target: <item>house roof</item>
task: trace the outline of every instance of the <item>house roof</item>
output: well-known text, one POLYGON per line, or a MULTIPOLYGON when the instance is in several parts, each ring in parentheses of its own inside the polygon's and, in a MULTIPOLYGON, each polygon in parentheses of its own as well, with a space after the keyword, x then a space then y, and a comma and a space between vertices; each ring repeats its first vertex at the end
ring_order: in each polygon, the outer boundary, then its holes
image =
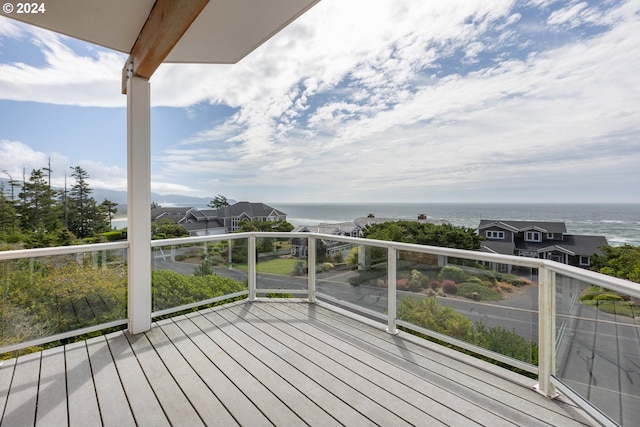
POLYGON ((296 232, 311 232, 325 234, 337 235, 342 234, 346 234, 350 235, 354 231, 359 230, 362 228, 356 224, 352 222, 346 222, 342 223, 323 223, 315 225, 301 225, 296 227, 293 231, 296 232))
POLYGON ((513 255, 515 248, 515 244, 512 242, 486 240, 482 241, 480 250, 483 252, 495 253, 498 254, 513 255))
POLYGON ((519 221, 503 220, 481 219, 478 230, 495 227, 504 229, 509 231, 516 232, 531 230, 535 230, 547 233, 561 233, 563 234, 567 232, 566 226, 564 222, 531 221, 519 221))
POLYGON ((189 210, 193 208, 190 207, 160 207, 156 208, 151 208, 151 219, 155 220, 163 218, 167 218, 173 220, 176 222, 184 217, 189 210))
POLYGON ((562 241, 554 242, 551 245, 549 241, 543 242, 536 242, 516 241, 516 248, 519 250, 534 251, 541 253, 555 251, 566 253, 570 255, 589 256, 596 254, 602 255, 603 253, 599 247, 609 245, 605 236, 577 235, 571 235, 567 234, 562 241))
POLYGON ((218 209, 199 210, 208 217, 238 217, 246 213, 250 218, 274 216, 274 214, 278 216, 285 216, 287 214, 263 203, 258 203, 243 201, 218 209))

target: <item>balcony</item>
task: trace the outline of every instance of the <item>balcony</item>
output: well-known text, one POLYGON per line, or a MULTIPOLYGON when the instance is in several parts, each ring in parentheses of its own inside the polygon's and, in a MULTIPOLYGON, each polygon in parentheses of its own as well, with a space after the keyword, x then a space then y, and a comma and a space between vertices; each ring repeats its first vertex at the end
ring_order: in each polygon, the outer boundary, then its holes
POLYGON ((305 233, 244 233, 151 242, 153 284, 145 284, 153 305, 145 314, 146 296, 127 283, 129 243, 0 252, 3 297, 2 354, 113 328, 135 329, 132 317, 154 319, 149 330, 134 334, 122 330, 4 360, 0 373, 0 424, 5 425, 112 424, 133 425, 333 425, 634 425, 640 412, 640 344, 631 299, 640 297, 639 285, 550 261, 380 241, 305 233), (484 276, 516 294, 493 300, 484 294, 468 298, 433 290, 434 278, 446 271, 463 272, 469 284, 484 276), (179 279, 192 277, 197 268, 236 285, 216 285, 217 293, 199 293, 179 279), (489 345, 486 331, 538 351, 515 354, 511 346, 489 345), (340 252, 352 259, 349 265, 327 265, 318 261, 340 252), (501 274, 502 270, 516 271, 525 283, 510 289, 504 282, 516 276, 501 274), (268 267, 283 260, 295 266, 293 274, 268 267), (471 356, 469 352, 500 362, 503 368, 471 356), (19 289, 28 289, 38 300, 26 299, 19 289), (424 326, 429 313, 434 314, 433 327, 424 326), (420 337, 436 338, 438 344, 420 337))

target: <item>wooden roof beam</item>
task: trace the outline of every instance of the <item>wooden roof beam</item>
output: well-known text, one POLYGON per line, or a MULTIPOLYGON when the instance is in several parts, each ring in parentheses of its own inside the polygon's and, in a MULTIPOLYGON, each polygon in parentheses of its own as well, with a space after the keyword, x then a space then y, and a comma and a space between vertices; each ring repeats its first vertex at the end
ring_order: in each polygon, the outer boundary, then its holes
POLYGON ((149 79, 209 2, 209 0, 157 0, 154 5, 145 24, 140 32, 123 69, 122 94, 126 94, 126 81, 129 72, 143 78, 149 79))

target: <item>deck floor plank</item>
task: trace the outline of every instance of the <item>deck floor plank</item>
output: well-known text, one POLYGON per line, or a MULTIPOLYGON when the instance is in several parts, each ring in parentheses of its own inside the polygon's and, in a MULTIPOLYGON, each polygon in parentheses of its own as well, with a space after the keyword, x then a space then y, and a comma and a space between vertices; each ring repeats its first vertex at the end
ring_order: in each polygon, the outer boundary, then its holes
MULTIPOLYGON (((275 372, 269 365, 261 361, 254 353, 259 350, 258 346, 253 346, 248 350, 237 343, 244 333, 232 327, 227 327, 220 333, 215 335, 214 341, 229 354, 232 354, 234 359, 246 369, 248 373, 259 381, 275 395, 299 417, 310 425, 314 423, 328 427, 340 425, 337 421, 305 395, 275 372)), ((190 316, 191 320, 199 327, 204 330, 214 326, 215 322, 204 316, 190 316)))
POLYGON ((15 370, 16 364, 16 359, 11 359, 0 362, 0 419, 1 421, 4 414, 7 401, 8 395, 15 370))
POLYGON ((135 355, 143 370, 148 381, 165 412, 169 421, 173 425, 181 424, 192 426, 203 426, 204 423, 174 379, 170 371, 168 370, 145 334, 140 334, 133 336, 127 336, 135 355))
POLYGON ((150 331, 133 336, 123 331, 5 361, 0 371, 0 426, 38 425, 171 426, 209 425, 214 426, 353 426, 386 425, 471 426, 596 426, 586 413, 568 401, 549 400, 532 390, 533 380, 405 333, 394 335, 386 333, 382 324, 354 316, 322 303, 309 304, 300 300, 261 300, 254 302, 241 301, 154 322, 150 331))
MULTIPOLYGON (((256 357, 294 387, 326 411, 341 424, 349 426, 366 425, 371 421, 348 405, 324 387, 311 379, 304 370, 295 364, 291 363, 290 359, 276 353, 263 346, 251 334, 234 334, 234 339, 237 343, 256 357)), ((208 320, 215 324, 227 323, 225 319, 221 317, 213 310, 200 311, 208 320)), ((323 422, 327 422, 325 418, 320 418, 323 422)))
POLYGON ((67 394, 69 413, 69 426, 95 425, 101 425, 101 421, 100 412, 87 350, 86 341, 73 343, 65 346, 65 354, 67 374, 67 394))
MULTIPOLYGON (((407 334, 397 336, 386 334, 369 335, 360 345, 365 346, 378 357, 398 363, 405 369, 418 373, 424 370, 430 372, 430 380, 443 389, 455 390, 462 397, 476 402, 484 408, 491 409, 502 415, 506 414, 511 418, 526 425, 535 425, 541 422, 548 425, 579 426, 592 422, 573 403, 565 399, 550 400, 532 390, 535 381, 507 370, 469 356, 417 338, 407 334), (522 420, 522 414, 528 414, 533 420, 522 420), (484 367, 481 369, 469 369, 469 364, 484 367), (425 354, 425 347, 436 350, 425 354), (413 361, 408 361, 407 353, 413 361), (413 343, 418 340, 420 344, 413 343)), ((288 311, 297 310, 303 318, 310 318, 309 323, 316 324, 318 312, 322 313, 321 319, 328 317, 340 322, 343 326, 328 325, 320 326, 341 336, 347 330, 356 337, 363 337, 373 328, 369 325, 321 307, 306 306, 302 304, 283 304, 277 308, 288 311)))
MULTIPOLYGON (((443 366, 435 365, 428 369, 405 359, 408 355, 397 353, 385 365, 380 362, 385 359, 378 353, 374 355, 361 349, 362 352, 358 359, 377 365, 382 372, 387 372, 393 379, 402 380, 407 384, 414 384, 424 397, 431 396, 439 401, 437 403, 450 412, 455 409, 450 406, 450 402, 456 401, 455 410, 467 418, 466 423, 470 420, 487 425, 513 425, 512 421, 532 426, 544 426, 548 424, 527 416, 508 406, 487 397, 469 385, 467 378, 457 378, 462 384, 447 376, 442 374, 443 366)), ((283 306, 276 309, 281 313, 276 315, 284 316, 283 321, 295 326, 308 334, 313 333, 313 339, 329 340, 331 335, 343 329, 341 325, 328 323, 324 325, 320 323, 308 322, 303 323, 291 321, 300 318, 295 312, 283 306), (320 329, 314 330, 314 325, 320 329)), ((387 333, 377 329, 371 329, 356 335, 349 336, 342 333, 337 334, 343 339, 337 341, 341 354, 353 354, 353 347, 362 349, 362 344, 368 344, 377 340, 387 333)), ((389 348, 394 351, 398 349, 398 345, 394 345, 389 348)), ((459 425, 464 425, 466 420, 462 419, 459 425)), ((259 305, 260 310, 269 306, 259 305)), ((395 383, 386 379, 387 384, 395 383)), ((380 379, 385 383, 385 377, 380 379)), ((438 410, 437 406, 432 410, 438 410)))
POLYGON ((206 354, 215 356, 211 360, 259 409, 274 425, 299 425, 304 422, 288 407, 277 398, 274 394, 255 378, 249 374, 245 368, 227 353, 226 349, 222 348, 217 341, 220 331, 210 323, 204 324, 200 321, 201 317, 197 313, 187 315, 185 320, 179 323, 182 329, 191 337, 195 336, 194 343, 206 354), (198 329, 201 333, 197 333, 198 329))
POLYGON ((196 328, 187 336, 182 328, 193 324, 188 319, 178 318, 169 323, 162 325, 163 330, 171 340, 178 350, 194 369, 198 375, 216 395, 238 424, 246 426, 271 426, 272 424, 256 406, 211 360, 217 358, 217 353, 205 353, 195 344, 203 338, 203 332, 196 328))
POLYGON ((10 389, 8 395, 4 415, 1 424, 9 426, 34 425, 35 420, 37 397, 37 390, 39 378, 41 353, 33 353, 18 358, 16 362, 10 389))
POLYGON ((302 369, 315 380, 347 402, 354 408, 371 419, 371 421, 379 425, 390 425, 397 426, 411 424, 399 417, 385 406, 379 404, 374 396, 389 398, 392 404, 400 403, 395 397, 383 390, 369 386, 363 378, 355 376, 350 376, 346 379, 335 372, 342 369, 336 364, 328 366, 325 361, 314 360, 313 352, 302 348, 296 343, 290 348, 285 342, 274 339, 280 334, 267 323, 258 322, 251 324, 235 314, 228 317, 227 310, 219 310, 218 313, 234 326, 252 332, 257 339, 268 348, 287 358, 302 369))
POLYGON ((152 389, 134 353, 124 332, 120 332, 112 335, 108 341, 109 347, 114 359, 115 365, 137 425, 154 427, 166 426, 170 425, 165 414, 152 389))
POLYGON ((230 426, 238 425, 234 419, 212 391, 198 375, 176 348, 163 331, 162 326, 172 322, 168 320, 158 322, 158 326, 145 333, 165 365, 170 367, 171 375, 177 380, 182 391, 198 413, 206 425, 215 426, 230 426))
POLYGON ((65 370, 65 361, 64 346, 59 346, 42 352, 40 376, 36 420, 36 426, 42 426, 46 427, 66 424, 69 418, 67 404, 67 388, 65 370))
POLYGON ((103 425, 107 427, 122 427, 135 426, 135 420, 118 374, 107 342, 108 336, 101 336, 87 340, 87 348, 93 373, 95 386, 101 413, 103 425))
MULTIPOLYGON (((449 425, 469 426, 473 425, 510 426, 512 423, 485 410, 472 402, 466 402, 443 387, 437 387, 429 382, 422 376, 407 372, 390 363, 371 355, 358 346, 357 343, 344 341, 328 334, 321 329, 315 328, 308 323, 301 323, 294 317, 273 309, 268 305, 251 307, 251 312, 264 319, 273 316, 281 327, 293 340, 302 342, 343 366, 347 367, 355 373, 385 389, 415 408, 412 410, 417 418, 434 417, 438 419, 446 419, 449 425), (455 409, 450 402, 456 401, 455 409), (262 309, 262 314, 256 312, 262 309)), ((403 404, 391 406, 404 416, 409 412, 403 404)), ((378 334, 386 333, 379 330, 378 334)))

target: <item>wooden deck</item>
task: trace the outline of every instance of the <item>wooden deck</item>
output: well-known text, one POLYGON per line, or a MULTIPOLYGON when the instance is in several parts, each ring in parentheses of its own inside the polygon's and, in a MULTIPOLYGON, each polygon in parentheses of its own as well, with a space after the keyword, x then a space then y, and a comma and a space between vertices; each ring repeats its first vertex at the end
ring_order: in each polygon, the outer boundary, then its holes
POLYGON ((596 425, 581 410, 565 400, 549 400, 532 390, 534 381, 466 356, 404 334, 394 336, 371 324, 329 309, 324 305, 288 300, 262 300, 253 303, 240 302, 157 322, 149 332, 135 336, 120 332, 6 361, 0 371, 0 418, 2 426, 164 426, 232 425, 255 426, 333 426, 395 426, 410 425, 433 426, 571 426, 596 425))

